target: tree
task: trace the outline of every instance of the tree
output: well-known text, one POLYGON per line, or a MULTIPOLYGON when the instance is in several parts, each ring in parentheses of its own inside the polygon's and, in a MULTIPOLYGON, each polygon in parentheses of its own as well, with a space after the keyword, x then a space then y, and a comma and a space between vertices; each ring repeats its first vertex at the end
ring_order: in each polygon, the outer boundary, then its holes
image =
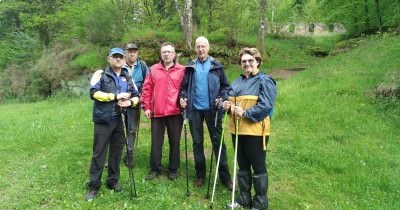
POLYGON ((211 0, 208 0, 209 8, 209 20, 207 30, 209 32, 211 32, 212 28, 212 24, 214 20, 213 17, 214 6, 213 3, 215 1, 211 0))
POLYGON ((181 26, 183 33, 186 45, 189 49, 192 49, 192 44, 191 46, 192 38, 192 0, 184 0, 184 6, 182 9, 181 3, 179 0, 175 0, 176 8, 178 12, 179 17, 181 26))
POLYGON ((369 13, 368 0, 364 0, 364 4, 365 18, 365 30, 368 31, 370 30, 370 26, 369 13))
POLYGON ((266 31, 267 23, 266 13, 267 9, 267 0, 259 0, 260 11, 259 18, 259 37, 258 41, 259 49, 261 50, 261 54, 264 55, 265 50, 264 49, 265 46, 264 43, 266 31))
POLYGON ((379 23, 379 30, 381 33, 382 29, 382 18, 380 9, 379 0, 375 0, 375 3, 376 13, 379 23))
POLYGON ((113 0, 112 2, 114 3, 120 12, 120 16, 118 16, 120 23, 123 29, 123 32, 126 32, 127 30, 128 23, 133 17, 134 4, 132 0, 113 0))

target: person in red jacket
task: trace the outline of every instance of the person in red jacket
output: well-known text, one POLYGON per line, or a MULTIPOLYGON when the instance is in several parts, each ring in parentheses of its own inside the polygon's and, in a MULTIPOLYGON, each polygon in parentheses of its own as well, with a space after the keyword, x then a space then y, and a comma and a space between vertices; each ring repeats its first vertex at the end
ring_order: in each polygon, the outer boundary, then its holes
POLYGON ((144 179, 151 180, 158 176, 162 170, 161 160, 162 156, 162 149, 164 138, 165 128, 167 128, 168 140, 170 148, 169 156, 168 177, 171 180, 177 179, 178 174, 178 170, 180 162, 180 136, 182 129, 183 118, 182 118, 178 101, 178 95, 185 69, 185 67, 176 62, 175 59, 176 54, 174 45, 169 42, 161 44, 161 61, 151 67, 143 85, 141 101, 145 116, 149 119, 151 119, 151 143, 150 166, 150 170, 144 179))

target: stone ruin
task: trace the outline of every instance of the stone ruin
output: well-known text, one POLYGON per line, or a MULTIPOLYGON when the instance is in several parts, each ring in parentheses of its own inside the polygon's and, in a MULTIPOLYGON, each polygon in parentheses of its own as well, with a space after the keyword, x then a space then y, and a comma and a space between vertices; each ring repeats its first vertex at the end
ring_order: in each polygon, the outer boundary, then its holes
POLYGON ((276 33, 286 35, 295 35, 302 36, 313 35, 334 34, 343 34, 347 32, 347 31, 343 24, 339 23, 334 23, 330 25, 327 24, 322 22, 311 23, 299 22, 301 23, 292 24, 274 25, 273 28, 268 31, 270 33, 276 33))

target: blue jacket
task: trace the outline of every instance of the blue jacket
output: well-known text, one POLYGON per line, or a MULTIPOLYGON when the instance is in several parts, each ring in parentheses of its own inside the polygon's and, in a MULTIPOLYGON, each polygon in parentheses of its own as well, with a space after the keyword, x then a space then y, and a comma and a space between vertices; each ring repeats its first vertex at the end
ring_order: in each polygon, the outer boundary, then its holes
MULTIPOLYGON (((210 109, 214 114, 217 109, 214 105, 216 98, 227 99, 228 95, 227 94, 229 87, 229 83, 225 73, 223 65, 218 62, 217 60, 210 56, 211 66, 209 71, 208 76, 209 101, 211 106, 210 109)), ((190 119, 192 113, 194 109, 193 102, 193 98, 195 95, 195 70, 196 72, 195 66, 196 60, 192 60, 186 67, 184 77, 182 81, 179 98, 187 98, 186 116, 190 119)), ((218 118, 222 118, 222 109, 219 109, 220 113, 218 118)))
MULTIPOLYGON (((270 122, 271 118, 270 116, 276 100, 277 95, 276 82, 269 76, 259 71, 258 73, 247 78, 243 75, 233 81, 230 89, 229 90, 229 99, 232 104, 236 104, 245 110, 244 117, 239 120, 238 135, 244 135, 261 136, 270 135, 270 122)), ((230 130, 234 135, 235 131, 235 118, 233 114, 230 117, 230 130)), ((230 113, 235 113, 232 105, 231 107, 230 113)))
MULTIPOLYGON (((93 109, 93 121, 97 123, 107 123, 112 121, 116 119, 116 116, 120 115, 120 109, 117 104, 116 96, 119 92, 118 88, 115 81, 113 77, 113 71, 109 66, 104 70, 99 70, 92 76, 98 78, 92 78, 93 84, 91 84, 90 93, 90 97, 94 100, 93 109), (94 97, 94 94, 99 91, 103 92, 109 95, 109 99, 105 99, 103 102, 94 97)), ((121 72, 121 76, 124 76, 128 84, 128 92, 130 92, 132 97, 137 96, 138 92, 133 83, 131 78, 128 73, 127 69, 123 68, 121 72)), ((127 108, 128 112, 132 109, 131 108, 127 108)))
MULTIPOLYGON (((123 66, 128 69, 128 70, 131 75, 130 75, 133 79, 136 86, 139 92, 140 93, 141 93, 142 87, 146 77, 149 71, 149 69, 147 65, 142 59, 138 58, 137 60, 137 64, 134 68, 130 67, 126 64, 123 66)), ((137 107, 139 107, 138 105, 137 107)))

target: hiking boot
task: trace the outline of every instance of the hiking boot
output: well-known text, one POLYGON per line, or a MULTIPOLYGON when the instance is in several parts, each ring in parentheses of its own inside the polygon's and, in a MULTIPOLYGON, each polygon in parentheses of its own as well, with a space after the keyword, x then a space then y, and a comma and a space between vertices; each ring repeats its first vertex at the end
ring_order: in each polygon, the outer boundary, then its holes
POLYGON ((252 208, 254 209, 263 210, 268 209, 268 199, 267 195, 268 183, 268 177, 267 173, 263 174, 253 175, 253 181, 255 194, 253 198, 252 208))
POLYGON ((96 190, 90 190, 85 197, 85 200, 89 202, 93 200, 97 194, 99 192, 96 190))
POLYGON ((177 171, 170 171, 168 174, 168 179, 170 180, 174 180, 178 178, 178 174, 177 171))
POLYGON ((201 187, 204 183, 204 178, 197 178, 194 183, 195 187, 201 187))
POLYGON ((145 175, 145 180, 149 181, 150 180, 154 179, 154 178, 158 177, 159 173, 159 172, 151 170, 151 172, 150 170, 146 176, 145 175))
POLYGON ((118 184, 115 184, 111 186, 107 186, 109 189, 114 191, 115 192, 123 192, 124 190, 124 189, 121 185, 117 183, 118 184))
POLYGON ((252 183, 252 179, 251 172, 247 171, 239 171, 237 174, 238 185, 240 190, 238 195, 235 199, 235 201, 245 207, 250 207, 252 203, 251 192, 252 183))

